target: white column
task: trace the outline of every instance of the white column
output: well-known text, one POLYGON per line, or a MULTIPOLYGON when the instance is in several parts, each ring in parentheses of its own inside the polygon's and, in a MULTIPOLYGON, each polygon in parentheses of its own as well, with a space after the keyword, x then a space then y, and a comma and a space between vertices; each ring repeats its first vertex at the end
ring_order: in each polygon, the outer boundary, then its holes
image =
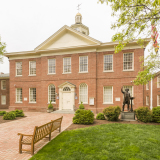
POLYGON ((152 82, 152 77, 151 79, 151 87, 150 100, 150 107, 151 111, 153 107, 152 105, 153 95, 152 93, 153 89, 152 82))

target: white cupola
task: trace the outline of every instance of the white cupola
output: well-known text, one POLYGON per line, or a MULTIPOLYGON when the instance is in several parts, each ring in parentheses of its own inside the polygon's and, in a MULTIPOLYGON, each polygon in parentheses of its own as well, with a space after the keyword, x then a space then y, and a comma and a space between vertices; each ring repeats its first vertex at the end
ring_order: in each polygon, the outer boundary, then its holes
POLYGON ((72 28, 86 35, 89 35, 89 28, 86 26, 82 24, 82 15, 78 12, 75 17, 75 24, 71 25, 71 29, 72 28))

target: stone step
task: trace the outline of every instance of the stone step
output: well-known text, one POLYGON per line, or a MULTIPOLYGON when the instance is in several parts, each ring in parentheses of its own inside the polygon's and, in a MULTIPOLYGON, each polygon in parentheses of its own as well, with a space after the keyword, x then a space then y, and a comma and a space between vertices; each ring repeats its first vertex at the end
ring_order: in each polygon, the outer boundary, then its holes
POLYGON ((72 110, 57 110, 50 113, 57 114, 57 113, 64 114, 74 114, 76 113, 72 110))

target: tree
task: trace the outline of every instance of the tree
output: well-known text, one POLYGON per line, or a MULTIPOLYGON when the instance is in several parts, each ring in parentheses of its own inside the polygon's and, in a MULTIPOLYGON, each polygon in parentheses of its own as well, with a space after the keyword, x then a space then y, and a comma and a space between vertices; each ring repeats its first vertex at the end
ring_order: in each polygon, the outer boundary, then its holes
POLYGON ((144 84, 148 83, 149 80, 154 77, 153 73, 157 71, 160 67, 159 52, 158 54, 160 44, 158 44, 157 39, 158 33, 160 29, 160 0, 99 0, 102 4, 105 2, 111 5, 112 9, 112 16, 116 16, 117 17, 117 21, 110 27, 113 29, 118 29, 117 33, 112 37, 112 41, 119 41, 119 43, 115 48, 115 53, 117 53, 121 51, 128 43, 134 40, 137 40, 137 44, 138 43, 143 46, 145 42, 145 38, 151 38, 151 33, 152 35, 152 39, 151 43, 153 44, 149 51, 149 55, 145 58, 141 58, 142 64, 142 71, 139 72, 134 82, 135 85, 144 84))
POLYGON ((3 55, 5 51, 6 45, 4 42, 1 42, 1 36, 0 38, 0 62, 4 61, 3 60, 3 55))

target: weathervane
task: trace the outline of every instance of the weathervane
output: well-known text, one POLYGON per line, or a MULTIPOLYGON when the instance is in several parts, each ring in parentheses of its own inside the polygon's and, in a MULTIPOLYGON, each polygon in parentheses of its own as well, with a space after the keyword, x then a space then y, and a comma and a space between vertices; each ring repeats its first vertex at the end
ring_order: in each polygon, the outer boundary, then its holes
POLYGON ((81 4, 78 4, 77 8, 78 7, 77 11, 78 10, 79 13, 80 8, 79 8, 81 4))

